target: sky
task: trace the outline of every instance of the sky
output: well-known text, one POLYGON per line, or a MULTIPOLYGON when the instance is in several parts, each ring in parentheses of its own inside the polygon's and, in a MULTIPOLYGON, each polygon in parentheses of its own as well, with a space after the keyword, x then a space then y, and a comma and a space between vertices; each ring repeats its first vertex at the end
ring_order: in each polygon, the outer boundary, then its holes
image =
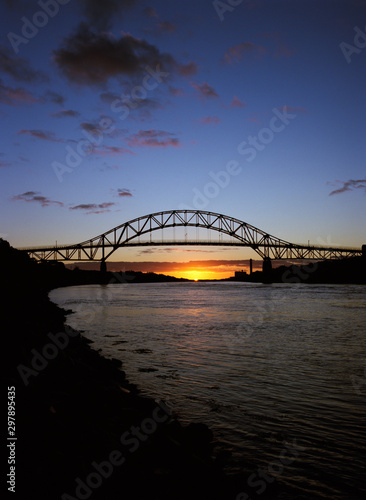
MULTIPOLYGON (((193 0, 178 1, 112 0, 0 0, 0 114, 1 124, 0 175, 1 237, 15 247, 76 243, 89 239, 127 221, 155 212, 178 209, 206 210, 234 217, 290 242, 359 247, 366 242, 365 206, 366 202, 366 102, 365 95, 366 57, 366 1, 362 0, 193 0)), ((260 258, 247 247, 196 247, 136 247, 115 252, 110 260, 125 262, 124 267, 188 277, 226 277, 247 266, 248 258, 260 258)), ((199 236, 207 239, 208 230, 201 229, 199 236)))

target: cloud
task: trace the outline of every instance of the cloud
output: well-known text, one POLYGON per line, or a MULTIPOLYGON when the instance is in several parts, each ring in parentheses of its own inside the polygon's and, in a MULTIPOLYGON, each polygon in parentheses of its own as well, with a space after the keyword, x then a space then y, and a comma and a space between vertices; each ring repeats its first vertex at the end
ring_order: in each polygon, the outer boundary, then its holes
POLYGON ((197 74, 198 68, 196 63, 194 62, 188 62, 190 63, 178 65, 177 69, 180 76, 188 77, 197 74))
POLYGON ((277 108, 281 111, 291 113, 307 113, 307 112, 304 108, 300 107, 293 107, 285 105, 279 108, 277 108))
POLYGON ((110 28, 112 19, 123 11, 133 7, 137 2, 137 0, 79 0, 79 2, 83 7, 83 12, 90 25, 97 29, 106 29, 110 28))
POLYGON ((64 142, 62 141, 64 140, 55 138, 55 134, 54 133, 49 131, 33 130, 26 130, 24 129, 17 132, 18 135, 28 135, 35 138, 43 140, 45 140, 53 142, 64 142))
POLYGON ((266 52, 265 48, 259 45, 255 45, 254 43, 250 42, 243 42, 243 43, 230 47, 226 52, 224 56, 224 60, 227 64, 231 64, 235 62, 239 62, 243 57, 244 53, 249 53, 258 55, 262 55, 266 52))
POLYGON ((222 120, 215 116, 210 116, 206 117, 203 117, 197 120, 196 121, 200 123, 202 125, 218 125, 221 121, 222 120))
POLYGON ((165 148, 170 146, 177 147, 179 146, 179 139, 173 136, 175 135, 166 131, 156 130, 142 130, 137 133, 130 136, 127 140, 128 144, 132 147, 136 146, 149 147, 161 147, 165 148))
POLYGON ((14 54, 9 48, 5 46, 0 46, 0 72, 5 73, 11 76, 14 80, 19 81, 31 83, 37 83, 44 82, 49 80, 48 76, 41 72, 33 69, 30 64, 26 59, 19 57, 14 56, 14 54))
POLYGON ((191 86, 196 89, 198 93, 200 98, 217 98, 219 97, 214 88, 211 86, 206 82, 199 84, 191 82, 191 86))
POLYGON ((340 188, 332 191, 329 195, 330 196, 343 193, 347 191, 352 191, 358 189, 362 189, 366 192, 366 179, 356 180, 351 179, 347 181, 335 181, 344 185, 340 188))
POLYGON ((158 29, 160 33, 164 33, 165 32, 170 34, 174 33, 177 29, 177 26, 172 23, 168 21, 160 21, 157 26, 158 29))
POLYGON ((158 14, 154 8, 146 7, 143 12, 146 16, 155 21, 155 26, 151 29, 145 29, 144 32, 157 36, 159 36, 165 33, 171 34, 177 31, 177 26, 169 21, 163 20, 158 14))
POLYGON ((0 102, 4 104, 13 106, 23 104, 30 104, 39 102, 39 100, 34 97, 26 90, 22 88, 15 88, 4 85, 0 78, 0 102))
POLYGON ((47 91, 44 97, 45 99, 56 104, 63 105, 65 102, 65 98, 60 94, 53 91, 47 91))
POLYGON ((114 206, 117 204, 113 202, 103 202, 105 203, 97 204, 82 204, 71 207, 68 208, 71 210, 83 210, 87 211, 86 214, 97 214, 101 213, 110 212, 110 207, 114 206))
POLYGON ((125 148, 116 146, 103 146, 103 148, 94 148, 91 150, 91 154, 104 157, 107 156, 118 156, 128 154, 133 155, 135 154, 131 151, 125 148))
POLYGON ((42 207, 46 207, 51 205, 55 205, 63 207, 64 205, 62 202, 51 200, 47 197, 41 196, 39 192, 29 191, 22 194, 13 196, 12 199, 14 201, 18 201, 33 202, 40 203, 42 207))
POLYGON ((155 9, 151 7, 146 7, 143 12, 148 17, 154 17, 159 18, 159 17, 155 9))
POLYGON ((296 51, 296 50, 291 48, 284 42, 282 38, 282 34, 279 32, 268 32, 261 35, 265 38, 274 40, 274 50, 273 54, 275 58, 284 57, 289 57, 293 55, 296 51))
POLYGON ((230 102, 230 107, 241 107, 239 108, 245 107, 248 105, 240 100, 237 96, 234 96, 234 97, 231 103, 230 102))
POLYGON ((111 78, 126 75, 132 78, 146 75, 146 66, 151 67, 154 71, 157 67, 161 71, 169 74, 176 63, 171 55, 161 53, 156 47, 141 39, 136 38, 126 33, 119 40, 105 33, 94 34, 86 25, 81 25, 77 33, 64 40, 63 47, 54 52, 54 59, 59 68, 69 81, 80 84, 89 85, 103 85, 111 78))
POLYGON ((131 197, 133 196, 130 191, 131 190, 125 189, 119 189, 121 188, 117 189, 117 193, 119 197, 124 197, 126 196, 131 197))
POLYGON ((0 168, 8 167, 12 165, 8 162, 4 162, 0 161, 0 168))
POLYGON ((73 117, 79 117, 80 115, 80 113, 74 110, 68 109, 70 110, 62 110, 58 112, 52 113, 49 115, 52 117, 58 118, 73 117))
POLYGON ((171 95, 175 96, 179 96, 184 95, 184 90, 181 88, 177 88, 170 86, 169 87, 169 91, 171 95))

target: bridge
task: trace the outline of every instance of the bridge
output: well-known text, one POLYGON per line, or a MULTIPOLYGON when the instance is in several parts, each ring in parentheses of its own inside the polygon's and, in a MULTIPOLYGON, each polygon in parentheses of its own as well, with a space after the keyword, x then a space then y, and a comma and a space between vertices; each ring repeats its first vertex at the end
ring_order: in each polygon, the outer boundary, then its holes
POLYGON ((366 244, 361 249, 353 248, 317 246, 290 243, 267 233, 243 221, 224 215, 212 212, 197 210, 172 210, 158 212, 133 219, 91 239, 76 244, 21 248, 33 258, 39 261, 101 261, 101 271, 106 271, 106 261, 117 249, 136 246, 201 245, 233 246, 250 247, 263 259, 263 271, 271 269, 271 260, 289 259, 310 259, 314 260, 337 259, 355 256, 366 255, 366 244), (184 238, 177 239, 175 233, 176 227, 187 228, 202 228, 209 230, 210 238, 205 240, 189 237, 187 231, 184 238), (219 240, 211 240, 211 231, 218 233, 219 240), (162 231, 162 239, 154 238, 156 231, 162 231), (164 230, 168 234, 168 238, 164 238, 164 230))

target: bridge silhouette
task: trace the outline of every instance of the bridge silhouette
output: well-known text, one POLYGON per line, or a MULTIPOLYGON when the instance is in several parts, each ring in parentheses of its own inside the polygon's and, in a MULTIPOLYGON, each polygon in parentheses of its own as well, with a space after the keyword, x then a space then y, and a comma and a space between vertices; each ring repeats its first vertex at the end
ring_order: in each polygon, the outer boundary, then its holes
POLYGON ((247 223, 232 217, 208 211, 194 210, 173 210, 157 212, 134 219, 113 228, 102 234, 77 244, 20 248, 38 261, 101 261, 101 271, 106 271, 106 261, 117 249, 136 246, 207 245, 251 247, 263 260, 263 272, 271 269, 271 261, 283 259, 294 260, 303 260, 308 259, 317 260, 336 259, 357 256, 366 255, 366 244, 361 249, 355 248, 316 246, 291 243, 269 234, 247 223), (152 238, 158 230, 174 231, 176 227, 191 228, 202 228, 212 231, 216 231, 219 235, 219 240, 192 238, 186 233, 184 239, 175 239, 175 231, 172 237, 164 240, 164 231, 162 240, 152 238), (140 240, 146 235, 150 238, 140 240))

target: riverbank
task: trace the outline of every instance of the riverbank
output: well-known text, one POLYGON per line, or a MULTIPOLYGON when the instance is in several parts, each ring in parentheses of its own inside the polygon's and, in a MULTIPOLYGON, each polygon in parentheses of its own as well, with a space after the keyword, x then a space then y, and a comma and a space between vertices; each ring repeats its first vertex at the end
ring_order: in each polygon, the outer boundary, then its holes
POLYGON ((165 404, 139 395, 137 388, 127 379, 120 362, 103 358, 80 333, 65 326, 66 313, 48 300, 47 294, 49 287, 42 279, 40 267, 23 254, 2 241, 0 245, 1 276, 4 299, 1 306, 7 349, 4 362, 7 376, 6 385, 15 390, 15 425, 14 448, 16 459, 14 482, 16 498, 26 498, 30 493, 37 499, 108 499, 123 498, 141 500, 146 498, 173 499, 222 499, 235 498, 240 488, 236 479, 226 477, 219 462, 213 460, 213 435, 205 424, 191 424, 184 427, 165 404))

